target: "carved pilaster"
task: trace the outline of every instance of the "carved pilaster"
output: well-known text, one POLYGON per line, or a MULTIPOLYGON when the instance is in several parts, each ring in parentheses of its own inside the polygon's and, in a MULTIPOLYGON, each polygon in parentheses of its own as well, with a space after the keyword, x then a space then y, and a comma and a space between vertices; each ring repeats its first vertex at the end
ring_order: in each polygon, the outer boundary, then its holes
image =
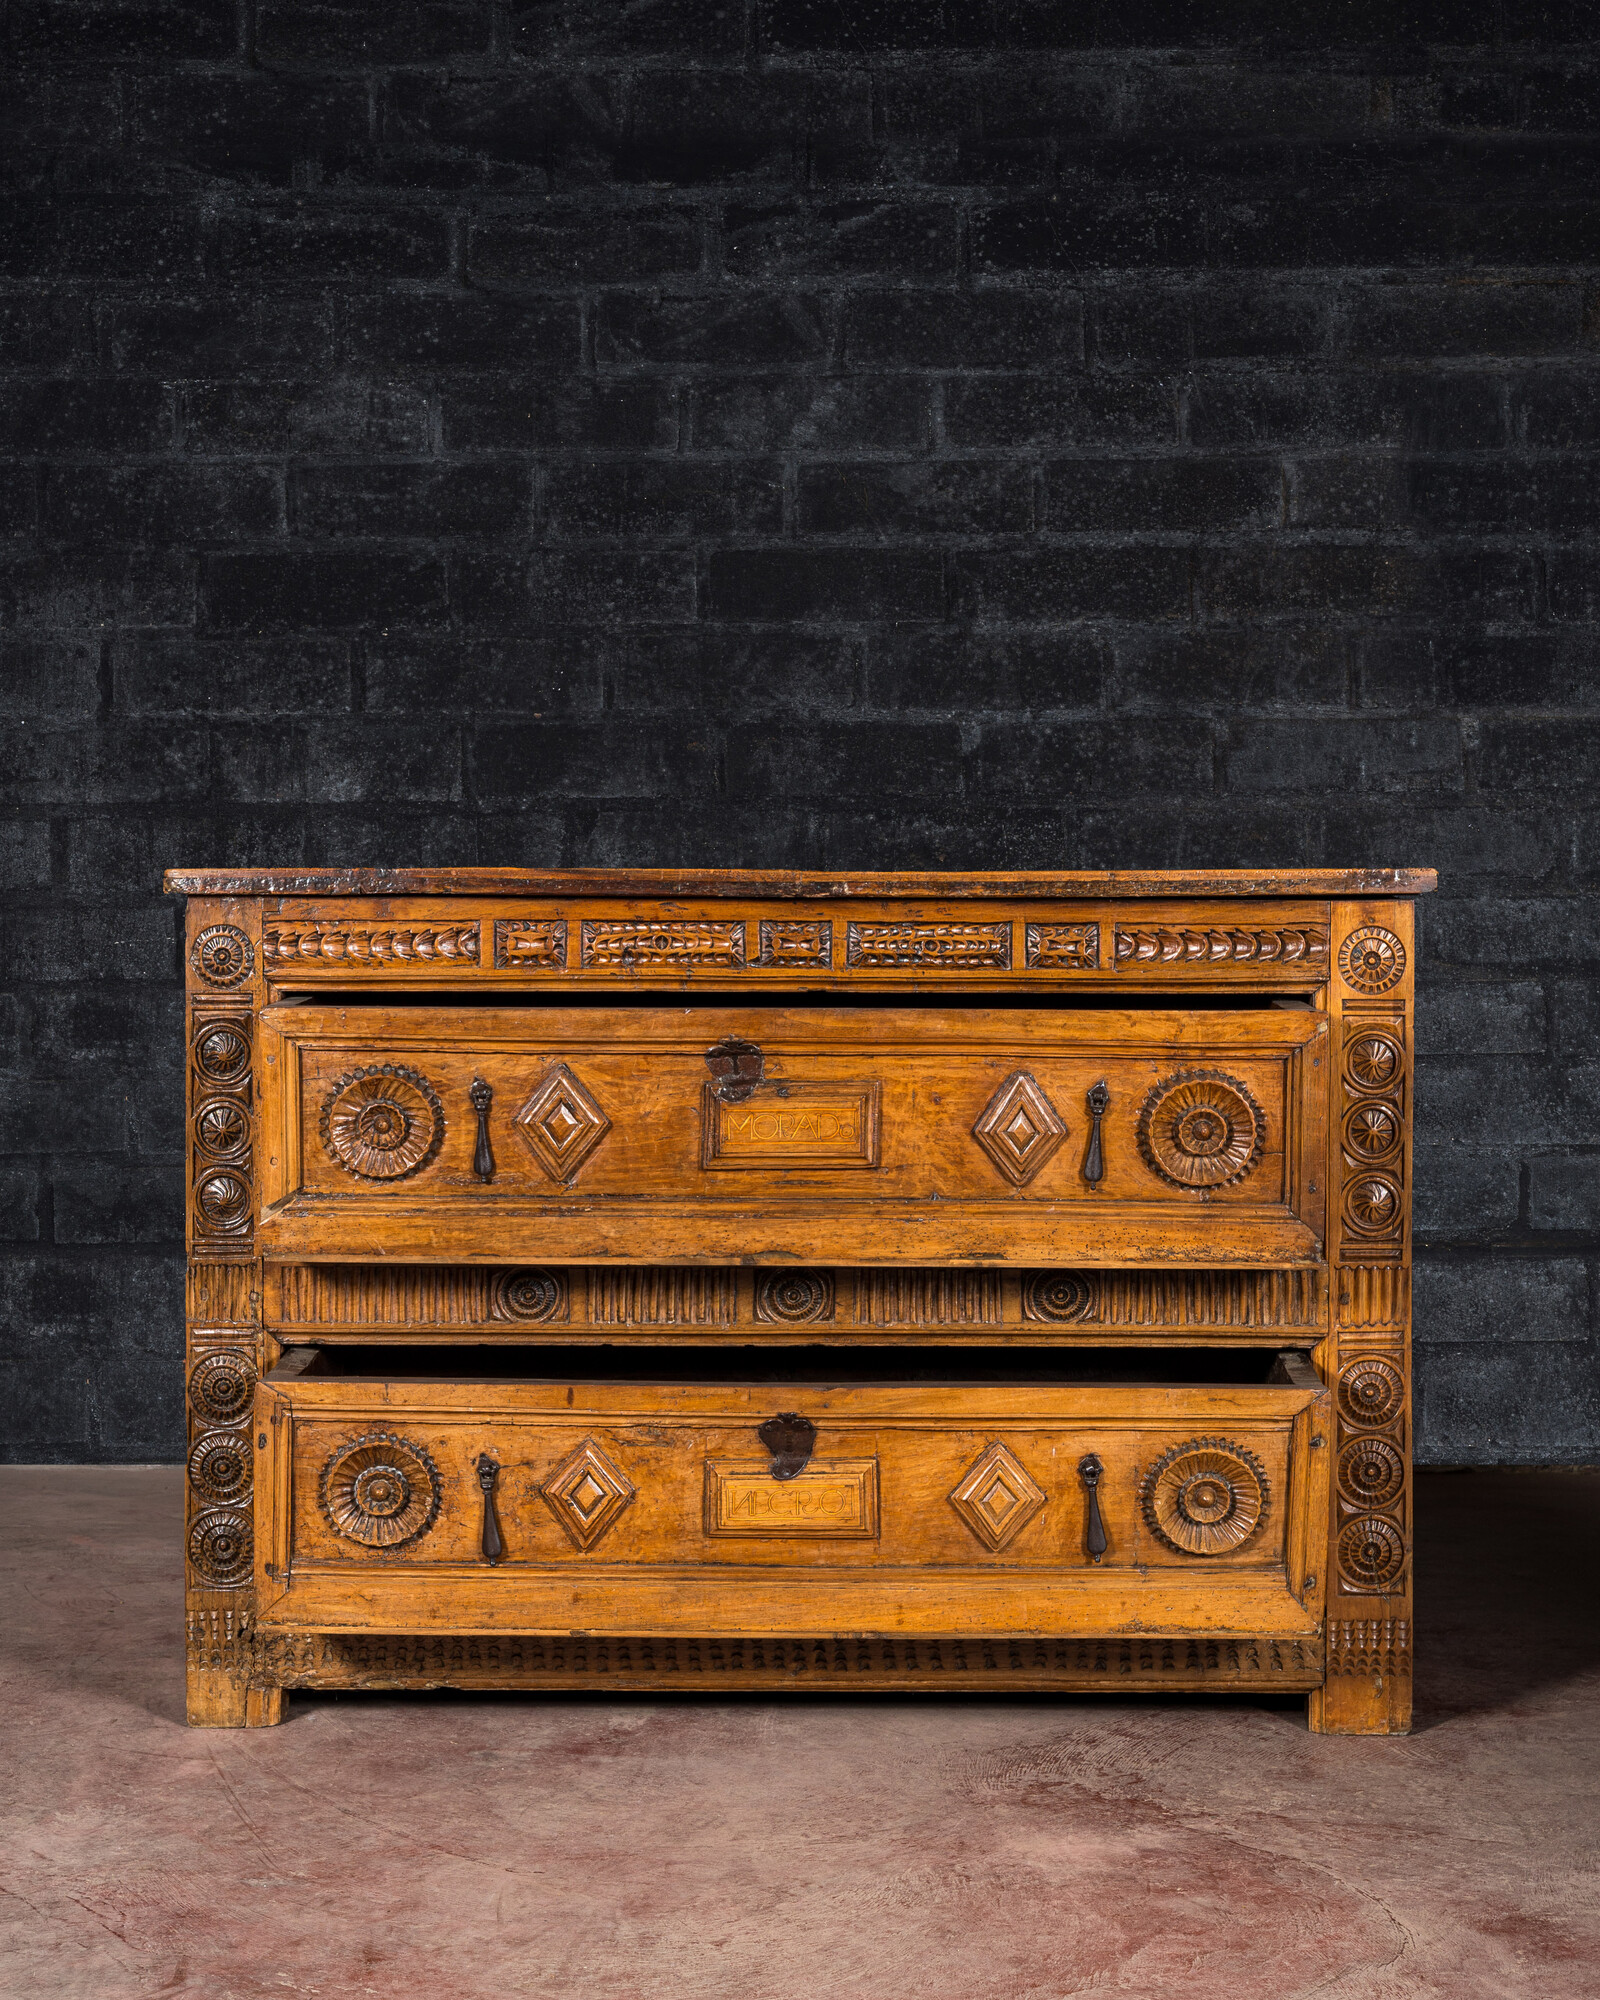
POLYGON ((257 905, 195 901, 189 906, 186 1014, 188 1039, 186 1367, 187 1461, 185 1541, 189 1719, 196 1724, 235 1726, 278 1719, 283 1697, 247 1686, 229 1664, 234 1639, 253 1617, 254 1389, 261 1363, 261 1280, 255 1253, 255 1023, 264 965, 257 905))
POLYGON ((1404 1732, 1411 1722, 1411 1589, 1410 1206, 1414 948, 1411 907, 1370 904, 1334 906, 1329 1003, 1335 1031, 1331 1096, 1329 1244, 1334 1304, 1333 1328, 1317 1359, 1334 1397, 1327 1577, 1328 1681, 1310 1700, 1311 1727, 1330 1733, 1404 1732))

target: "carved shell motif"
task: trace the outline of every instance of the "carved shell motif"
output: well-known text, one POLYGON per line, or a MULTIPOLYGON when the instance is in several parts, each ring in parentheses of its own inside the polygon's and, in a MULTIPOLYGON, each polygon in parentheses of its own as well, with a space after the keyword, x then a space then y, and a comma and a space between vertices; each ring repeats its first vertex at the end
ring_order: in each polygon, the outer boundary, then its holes
POLYGON ((334 1453, 323 1468, 319 1499, 334 1532, 370 1548, 391 1549, 418 1538, 432 1526, 439 1510, 440 1484, 436 1467, 425 1449, 389 1432, 363 1434, 334 1453))
POLYGON ((357 1070, 335 1081, 323 1105, 319 1130, 328 1153, 341 1168, 360 1177, 384 1181, 409 1177, 430 1163, 439 1151, 446 1130, 442 1105, 431 1083, 418 1072, 399 1065, 386 1064, 357 1070))
POLYGON ((1189 1071, 1164 1080, 1150 1092, 1141 1111, 1138 1130, 1140 1148, 1147 1165, 1162 1178, 1184 1189, 1206 1189, 1233 1184, 1243 1179, 1257 1164, 1264 1144, 1265 1118, 1244 1084, 1220 1071, 1189 1071))
POLYGON ((1267 1510, 1268 1484, 1264 1468, 1248 1449, 1221 1438, 1199 1438, 1170 1448, 1152 1466, 1141 1483, 1140 1502, 1146 1521, 1160 1539, 1179 1553, 1200 1556, 1227 1555, 1249 1539, 1267 1510))

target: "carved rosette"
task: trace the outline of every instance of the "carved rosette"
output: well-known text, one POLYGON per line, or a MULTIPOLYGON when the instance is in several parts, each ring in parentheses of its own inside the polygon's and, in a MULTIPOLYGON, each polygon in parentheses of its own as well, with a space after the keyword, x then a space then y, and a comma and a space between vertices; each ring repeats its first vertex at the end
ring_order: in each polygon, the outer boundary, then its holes
POLYGON ((428 1531, 438 1515, 441 1483, 433 1460, 422 1447, 389 1432, 373 1432, 354 1439, 332 1454, 322 1470, 319 1493, 322 1509, 335 1533, 368 1548, 388 1550, 413 1542, 428 1531))
POLYGON ((490 1288, 490 1316, 496 1320, 529 1324, 550 1322, 568 1317, 568 1293, 565 1275, 538 1266, 500 1270, 493 1275, 490 1288))
POLYGON ((1081 1322, 1089 1318, 1096 1304, 1096 1284, 1094 1278, 1086 1274, 1069 1271, 1040 1271, 1027 1274, 1022 1285, 1022 1309, 1024 1318, 1031 1321, 1057 1324, 1081 1322))
POLYGON ((1389 1507, 1400 1499, 1404 1491, 1405 1465, 1401 1452, 1391 1441, 1379 1435, 1356 1436, 1342 1447, 1338 1461, 1338 1477, 1341 1493, 1354 1506, 1367 1509, 1389 1507))
POLYGON ((835 1286, 832 1272, 811 1270, 785 1270, 760 1273, 755 1286, 754 1315, 758 1322, 780 1325, 810 1324, 831 1321, 835 1313, 835 1286))
POLYGON ((254 969, 254 947, 244 931, 233 924, 215 924, 197 934, 191 947, 190 962, 198 978, 206 985, 217 988, 233 988, 248 980, 254 969))
POLYGON ((1189 1071, 1164 1080, 1151 1091, 1140 1113, 1138 1132, 1140 1150, 1151 1171, 1175 1186, 1190 1190, 1203 1190, 1236 1184, 1254 1170, 1264 1146, 1266 1120, 1244 1083, 1220 1071, 1189 1071))
POLYGON ((1400 1582, 1405 1566, 1405 1545, 1402 1533, 1392 1520, 1373 1514, 1351 1521, 1338 1533, 1337 1556, 1341 1579, 1347 1588, 1356 1593, 1382 1593, 1400 1582))
POLYGON ((1378 995, 1389 991, 1404 977, 1407 959, 1403 942, 1387 928, 1374 925, 1361 928, 1347 935, 1339 954, 1339 970, 1346 984, 1363 995, 1378 995))
POLYGON ((1251 1538, 1267 1510, 1268 1480, 1260 1461, 1244 1447, 1222 1438, 1201 1438, 1171 1447, 1152 1465, 1140 1485, 1140 1504, 1148 1525, 1166 1545, 1181 1554, 1210 1557, 1231 1553, 1251 1538))
POLYGON ((189 1482, 198 1500, 207 1504, 243 1501, 250 1492, 253 1482, 253 1459, 248 1435, 237 1430, 202 1433, 191 1450, 186 1464, 189 1482))
POLYGON ((1362 1426, 1382 1426, 1398 1418, 1403 1411, 1405 1399, 1405 1381, 1400 1369, 1379 1356, 1362 1356, 1345 1367, 1340 1375, 1338 1397, 1342 1416, 1350 1423, 1362 1426))
MULTIPOLYGON (((190 1240, 192 1257, 248 1258, 252 1249, 254 1210, 252 1139, 252 1019, 246 997, 195 1000, 190 1027, 190 1240)), ((211 930, 233 932, 233 926, 214 926, 211 930)), ((209 933, 201 933, 197 947, 209 933)))
POLYGON ((1340 1205, 1346 1260, 1398 1261, 1403 1251, 1405 1210, 1403 1190, 1406 1068, 1403 1022, 1397 1019, 1373 1020, 1368 1009, 1346 1017, 1342 1072, 1343 1110, 1340 1130, 1344 1185, 1340 1205))
POLYGON ((250 1516, 240 1509, 220 1506, 200 1512, 193 1518, 188 1537, 188 1559, 195 1578, 208 1588, 223 1590, 240 1588, 251 1580, 253 1561, 253 1531, 250 1516))
POLYGON ((256 1382, 256 1369, 248 1354, 241 1350, 229 1348, 206 1353, 195 1362, 189 1377, 189 1404, 197 1419, 206 1423, 225 1427, 237 1424, 250 1413, 256 1382))
POLYGON ((393 1063, 357 1069, 334 1082, 323 1104, 319 1128, 326 1151, 338 1166, 358 1177, 386 1182, 411 1177, 433 1162, 444 1140, 445 1120, 441 1101, 429 1080, 417 1071, 393 1063))

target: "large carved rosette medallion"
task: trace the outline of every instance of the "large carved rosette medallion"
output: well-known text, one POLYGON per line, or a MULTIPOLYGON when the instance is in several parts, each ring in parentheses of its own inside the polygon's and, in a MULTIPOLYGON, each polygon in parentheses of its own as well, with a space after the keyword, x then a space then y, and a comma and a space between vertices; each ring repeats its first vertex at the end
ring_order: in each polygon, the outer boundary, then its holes
POLYGON ((336 1081, 324 1101, 319 1127, 325 1148, 337 1165, 357 1177, 390 1182, 414 1175, 432 1162, 444 1141, 445 1121, 442 1105, 433 1085, 420 1072, 399 1065, 387 1064, 358 1069, 336 1081))
POLYGON ((321 1475, 319 1495, 325 1516, 336 1534, 374 1549, 394 1549, 419 1538, 435 1523, 440 1503, 440 1480, 431 1456, 421 1447, 390 1432, 374 1432, 351 1441, 329 1457, 321 1475))
POLYGON ((1242 1546, 1253 1535, 1268 1506, 1268 1481, 1260 1461, 1245 1448, 1221 1438, 1200 1438, 1172 1447, 1151 1466, 1140 1486, 1140 1502, 1146 1521, 1159 1539, 1181 1554, 1210 1557, 1228 1554, 1242 1546))
POLYGON ((1204 1190, 1238 1183, 1255 1167, 1263 1150, 1266 1120, 1244 1083, 1220 1071, 1190 1071, 1168 1078, 1151 1090, 1140 1113, 1138 1133, 1141 1152, 1150 1169, 1169 1183, 1188 1190, 1204 1190))

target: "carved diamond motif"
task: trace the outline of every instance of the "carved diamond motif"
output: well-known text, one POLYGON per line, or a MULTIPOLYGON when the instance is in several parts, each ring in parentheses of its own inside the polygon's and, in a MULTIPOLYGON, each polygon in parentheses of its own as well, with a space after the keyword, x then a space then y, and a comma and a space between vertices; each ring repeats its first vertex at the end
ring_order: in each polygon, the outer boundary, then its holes
POLYGON ((545 1172, 556 1182, 569 1182, 611 1129, 611 1122, 576 1076, 562 1063, 548 1072, 512 1122, 545 1172))
POLYGON ((1004 1444, 996 1441, 976 1461, 948 1497, 951 1505, 976 1537, 995 1553, 1007 1547, 1045 1506, 1047 1496, 1004 1444))
POLYGON ((580 1550, 586 1551, 597 1544, 631 1503, 637 1489, 601 1451, 592 1439, 586 1439, 542 1482, 539 1491, 566 1534, 580 1550))
POLYGON ((1027 1185, 1055 1154, 1067 1135, 1067 1128, 1029 1073, 1017 1071, 1004 1082, 973 1127, 973 1135, 1008 1181, 1019 1187, 1027 1185))

